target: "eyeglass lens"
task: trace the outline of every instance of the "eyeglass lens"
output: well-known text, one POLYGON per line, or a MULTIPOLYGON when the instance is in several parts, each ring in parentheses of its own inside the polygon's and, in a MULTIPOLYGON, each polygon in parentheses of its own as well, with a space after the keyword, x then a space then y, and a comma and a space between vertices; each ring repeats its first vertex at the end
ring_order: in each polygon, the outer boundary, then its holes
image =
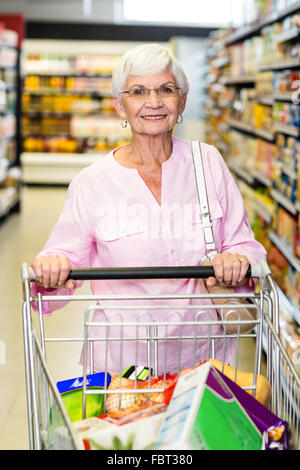
POLYGON ((130 96, 136 98, 143 98, 150 95, 151 91, 155 91, 158 96, 163 97, 173 96, 178 93, 179 89, 179 88, 174 85, 161 85, 160 87, 151 89, 144 87, 134 87, 128 90, 129 97, 130 96))

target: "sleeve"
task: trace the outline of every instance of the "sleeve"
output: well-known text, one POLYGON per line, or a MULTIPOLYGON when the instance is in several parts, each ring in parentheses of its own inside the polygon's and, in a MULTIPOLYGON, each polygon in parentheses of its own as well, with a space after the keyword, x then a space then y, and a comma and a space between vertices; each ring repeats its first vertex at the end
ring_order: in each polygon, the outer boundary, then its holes
MULTIPOLYGON (((266 259, 266 251, 262 244, 257 241, 250 226, 246 209, 241 193, 232 175, 219 152, 213 146, 214 152, 218 160, 218 165, 220 169, 220 180, 217 186, 219 194, 218 194, 223 213, 221 224, 221 244, 220 253, 226 252, 237 253, 247 256, 251 264, 258 262, 259 260, 266 259)), ((252 292, 254 288, 250 286, 256 283, 247 281, 246 285, 234 288, 236 292, 252 292)))
MULTIPOLYGON (((90 255, 93 242, 93 239, 90 221, 84 200, 84 195, 75 178, 69 186, 67 193, 66 200, 60 215, 42 251, 36 256, 55 254, 66 255, 70 261, 72 268, 83 267, 90 267, 90 255)), ((52 301, 54 302, 43 301, 43 313, 48 316, 52 311, 63 307, 68 302, 52 301)), ((43 295, 47 295, 46 290, 32 282, 31 291, 31 295, 36 297, 39 292, 43 295)), ((51 291, 51 295, 71 295, 75 291, 63 288, 59 288, 51 291)), ((33 302, 32 307, 37 312, 37 303, 33 302)), ((81 286, 84 281, 77 281, 77 288, 81 286)))

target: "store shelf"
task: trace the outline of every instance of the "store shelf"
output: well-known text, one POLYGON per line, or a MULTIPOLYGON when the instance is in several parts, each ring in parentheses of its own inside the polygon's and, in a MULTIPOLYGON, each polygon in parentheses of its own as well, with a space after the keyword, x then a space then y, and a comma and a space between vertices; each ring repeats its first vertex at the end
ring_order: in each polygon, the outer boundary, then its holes
POLYGON ((101 97, 111 97, 111 93, 110 90, 100 90, 84 89, 86 90, 78 89, 79 90, 73 89, 50 89, 52 88, 44 89, 40 88, 42 89, 35 90, 31 89, 23 88, 23 93, 26 94, 38 96, 47 95, 59 96, 62 95, 82 95, 86 96, 87 95, 101 97))
POLYGON ((256 136, 268 141, 273 142, 274 140, 274 134, 272 131, 265 129, 254 128, 253 131, 256 136))
POLYGON ((297 12, 300 10, 300 1, 298 0, 289 6, 285 8, 280 11, 275 11, 262 20, 256 22, 255 24, 243 27, 234 32, 226 41, 226 45, 231 45, 245 40, 255 35, 259 35, 262 29, 267 26, 284 19, 284 18, 297 12))
POLYGON ((232 77, 225 77, 223 81, 224 85, 237 85, 254 84, 256 80, 256 77, 253 75, 240 75, 242 76, 232 77))
POLYGON ((270 239, 282 253, 287 259, 292 266, 299 272, 300 272, 300 259, 299 259, 294 255, 292 250, 290 246, 274 232, 270 230, 269 235, 270 239))
MULTIPOLYGON (((88 41, 26 40, 24 46, 24 58, 23 62, 24 82, 22 101, 22 150, 23 184, 68 184, 81 168, 94 161, 92 154, 99 158, 99 152, 103 149, 111 148, 127 142, 130 137, 130 128, 123 129, 120 124, 120 119, 113 106, 111 92, 112 72, 116 64, 129 45, 118 41, 88 41)), ((130 43, 130 48, 135 44, 130 43)))
POLYGON ((253 127, 251 125, 241 121, 234 119, 230 118, 228 121, 229 126, 239 130, 245 132, 252 134, 254 133, 253 127))
MULTIPOLYGON (((299 103, 297 91, 300 68, 300 28, 288 26, 297 22, 297 18, 288 18, 284 24, 275 24, 292 15, 300 13, 300 0, 298 0, 283 10, 274 12, 261 20, 237 30, 232 34, 222 33, 226 36, 225 45, 219 55, 225 57, 229 55, 230 63, 225 71, 221 70, 215 89, 211 89, 210 116, 214 116, 212 110, 222 110, 219 98, 228 100, 229 104, 223 111, 222 121, 227 123, 231 131, 225 139, 228 145, 228 150, 225 155, 226 161, 238 181, 250 210, 249 214, 253 217, 253 224, 257 223, 257 227, 264 227, 269 231, 271 227, 280 227, 281 239, 274 230, 270 232, 269 239, 282 253, 294 269, 290 268, 288 277, 283 273, 283 280, 292 292, 299 281, 300 259, 294 255, 293 248, 284 241, 293 237, 299 229, 300 217, 300 202, 293 203, 285 195, 294 190, 298 180, 300 155, 298 141, 300 137, 300 127, 296 124, 298 119, 297 108, 290 105, 299 103), (271 180, 271 168, 273 177, 275 167, 278 172, 276 181, 271 180), (263 194, 262 200, 254 195, 259 187, 258 194, 263 194), (226 91, 218 91, 217 85, 224 87, 226 91), (264 206, 263 200, 271 202, 264 206), (260 128, 256 128, 255 123, 260 124, 260 128), (290 161, 290 166, 283 162, 290 161), (283 188, 281 193, 277 188, 283 188)), ((208 135, 211 139, 219 137, 218 117, 212 120, 208 135), (215 132, 217 137, 211 136, 215 132)), ((284 307, 300 325, 299 310, 290 306, 289 310, 284 307)), ((260 241, 264 244, 265 232, 257 230, 257 235, 262 237, 260 241)), ((270 241, 266 242, 266 248, 270 246, 270 241)))
POLYGON ((234 173, 245 181, 250 185, 251 185, 255 182, 254 177, 250 171, 246 168, 242 168, 241 166, 231 159, 231 160, 228 161, 228 164, 234 173))
POLYGON ((300 28, 297 26, 295 26, 290 29, 285 31, 275 36, 274 41, 278 44, 295 39, 297 39, 300 35, 300 28))
POLYGON ((281 171, 285 174, 289 176, 291 178, 295 180, 296 180, 298 176, 296 171, 288 165, 286 163, 282 162, 281 163, 281 171))
POLYGON ((256 98, 256 102, 263 105, 268 106, 273 106, 275 97, 271 94, 266 94, 264 95, 258 95, 256 98))
POLYGON ((116 113, 102 112, 99 110, 93 110, 95 111, 84 112, 76 111, 72 112, 48 111, 27 111, 22 113, 23 116, 32 117, 47 117, 66 118, 70 118, 73 116, 99 116, 100 112, 101 113, 101 117, 117 117, 116 113))
POLYGON ((264 129, 262 129, 256 128, 249 124, 235 119, 229 119, 228 124, 232 127, 243 132, 245 132, 253 135, 254 136, 262 138, 268 141, 274 141, 274 133, 271 131, 264 129))
POLYGON ((296 90, 293 92, 277 92, 273 94, 273 97, 275 101, 282 101, 291 102, 292 100, 293 94, 294 94, 296 90))
POLYGON ((300 308, 293 305, 292 303, 286 296, 282 291, 278 285, 276 283, 277 293, 278 291, 280 309, 286 314, 284 315, 290 315, 300 326, 300 308))
POLYGON ((276 60, 268 63, 264 63, 259 67, 259 71, 266 71, 277 70, 295 68, 299 68, 300 66, 300 57, 298 56, 296 57, 292 57, 280 60, 276 60))
POLYGON ((239 29, 235 32, 227 39, 226 44, 228 46, 238 43, 247 39, 255 35, 256 35, 260 34, 261 28, 261 24, 262 23, 259 22, 255 23, 255 24, 243 27, 239 29))
MULTIPOLYGON (((21 52, 17 44, 19 34, 11 28, 8 40, 13 42, 9 44, 0 43, 0 53, 1 57, 0 70, 1 92, 4 93, 0 114, 0 169, 0 224, 6 221, 11 212, 18 209, 20 204, 20 178, 21 176, 19 154, 20 132, 19 134, 20 122, 20 114, 19 110, 20 102, 20 89, 19 85, 20 73, 20 68, 19 64, 21 52)), ((5 26, 6 22, 4 17, 1 21, 5 26)), ((21 44, 23 38, 19 36, 19 44, 21 44)))
POLYGON ((271 197, 284 207, 287 210, 292 214, 295 215, 297 214, 297 208, 296 204, 292 203, 287 197, 275 189, 271 189, 270 193, 271 197))
POLYGON ((9 213, 20 201, 19 191, 14 188, 6 188, 4 196, 2 193, 0 200, 0 225, 1 223, 3 218, 7 216, 9 213))
POLYGON ((266 176, 262 173, 256 170, 253 170, 252 175, 253 173, 254 178, 265 186, 270 188, 272 185, 272 181, 266 176))
POLYGON ((215 68, 221 68, 226 66, 230 64, 230 58, 228 57, 221 57, 216 59, 212 61, 212 63, 215 68))
POLYGON ((274 122, 273 126, 275 131, 294 137, 299 137, 300 133, 300 129, 295 126, 288 125, 281 123, 274 122))
POLYGON ((255 211, 264 219, 267 224, 271 224, 272 220, 272 214, 266 209, 258 202, 254 200, 252 200, 252 206, 255 211))
POLYGON ((35 153, 25 152, 21 154, 22 172, 22 182, 25 184, 60 184, 65 185, 69 184, 79 171, 95 162, 108 153, 75 154, 51 153, 35 153))

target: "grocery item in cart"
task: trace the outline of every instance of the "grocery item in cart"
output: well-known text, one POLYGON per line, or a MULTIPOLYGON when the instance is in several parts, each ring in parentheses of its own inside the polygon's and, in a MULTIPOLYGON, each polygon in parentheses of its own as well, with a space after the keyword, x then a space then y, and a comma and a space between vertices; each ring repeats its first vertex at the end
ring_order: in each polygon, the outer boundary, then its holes
POLYGON ((105 421, 119 426, 140 420, 140 419, 144 419, 149 417, 166 411, 168 405, 164 403, 154 403, 149 400, 138 406, 136 404, 131 407, 124 410, 121 409, 107 414, 102 415, 97 417, 105 421))
POLYGON ((166 413, 164 406, 159 409, 149 409, 146 419, 136 415, 136 420, 119 425, 110 422, 102 417, 95 417, 74 423, 74 430, 79 446, 82 450, 141 450, 153 448, 157 439, 158 434, 166 413))
MULTIPOLYGON (((229 378, 241 387, 251 387, 254 383, 254 374, 237 370, 234 368, 217 360, 213 359, 209 359, 209 362, 217 369, 225 374, 229 378)), ((266 407, 270 404, 272 388, 268 380, 261 374, 256 374, 256 392, 255 396, 256 400, 266 407)), ((252 394, 252 390, 247 390, 248 394, 252 394)))
POLYGON ((264 441, 263 445, 265 450, 291 450, 293 446, 292 447, 291 436, 289 426, 287 422, 280 420, 279 419, 276 423, 265 431, 263 437, 264 437, 264 441))
POLYGON ((167 396, 169 388, 177 382, 177 374, 165 374, 145 381, 133 380, 118 376, 113 376, 108 390, 116 390, 120 389, 125 390, 132 390, 136 388, 142 392, 134 393, 125 393, 127 392, 113 393, 108 395, 106 401, 106 409, 108 413, 121 409, 125 410, 130 408, 135 405, 142 406, 145 402, 149 400, 153 403, 166 403, 166 399, 163 397, 167 396), (147 392, 143 392, 143 390, 150 388, 154 391, 149 393, 149 397, 147 392), (155 390, 165 390, 157 393, 155 390))
MULTIPOLYGON (((82 408, 83 386, 83 376, 58 382, 57 381, 57 386, 69 415, 72 422, 78 421, 82 419, 82 408)), ((103 394, 88 394, 86 400, 86 417, 98 416, 104 412, 103 403, 103 394)), ((87 390, 97 390, 106 388, 110 385, 111 377, 107 372, 106 379, 104 371, 99 373, 91 374, 86 376, 87 390)))
POLYGON ((159 435, 155 448, 159 450, 170 449, 233 450, 262 450, 262 434, 243 408, 232 392, 222 379, 220 375, 209 361, 180 376, 176 386, 163 423, 159 435))
POLYGON ((216 368, 218 373, 229 388, 238 400, 247 413, 251 418, 261 432, 266 431, 269 427, 273 426, 277 422, 279 418, 266 407, 263 405, 250 394, 248 390, 245 390, 238 385, 233 381, 226 375, 216 368))

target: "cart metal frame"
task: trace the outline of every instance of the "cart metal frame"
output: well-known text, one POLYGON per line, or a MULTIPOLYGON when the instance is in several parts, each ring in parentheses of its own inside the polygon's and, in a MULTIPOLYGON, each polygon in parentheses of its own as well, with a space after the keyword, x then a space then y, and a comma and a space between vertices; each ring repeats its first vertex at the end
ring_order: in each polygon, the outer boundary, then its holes
MULTIPOLYGON (((239 310, 245 307, 239 302, 246 296, 242 294, 209 294, 144 296, 70 295, 61 296, 51 295, 32 297, 31 292, 31 282, 35 279, 33 270, 26 263, 22 263, 21 272, 23 291, 23 329, 29 439, 30 449, 80 449, 72 424, 47 363, 47 342, 82 341, 83 349, 83 419, 85 415, 87 395, 93 393, 104 393, 104 406, 109 393, 120 394, 125 391, 120 387, 116 390, 87 390, 87 373, 93 373, 93 345, 95 341, 104 341, 106 349, 110 341, 117 341, 120 347, 120 360, 122 360, 122 347, 125 340, 135 341, 136 352, 140 340, 146 341, 148 350, 148 367, 157 373, 158 363, 158 345, 166 344, 170 339, 178 342, 178 374, 180 370, 180 362, 182 346, 186 340, 195 342, 195 353, 197 341, 206 339, 210 346, 208 359, 214 357, 214 341, 221 338, 223 342, 223 366, 227 341, 232 338, 236 339, 235 372, 238 368, 240 342, 248 339, 255 340, 255 354, 253 368, 253 384, 245 389, 250 389, 255 397, 257 374, 261 373, 262 357, 263 351, 266 355, 267 365, 266 376, 272 387, 271 411, 282 419, 289 423, 295 448, 300 450, 300 379, 280 339, 279 322, 279 303, 277 290, 268 266, 265 261, 249 267, 247 277, 257 278, 259 287, 256 292, 247 296, 251 302, 247 308, 256 312, 256 319, 251 322, 253 328, 244 334, 240 330, 243 324, 250 322, 239 318, 239 310), (47 337, 45 331, 45 323, 43 315, 43 300, 52 301, 85 301, 94 302, 85 311, 82 338, 62 337, 47 337), (185 299, 197 299, 197 305, 193 304, 183 307, 195 309, 195 319, 190 322, 183 321, 181 316, 173 305, 155 305, 155 309, 160 308, 170 312, 164 314, 163 321, 154 321, 151 315, 152 300, 185 299), (123 327, 130 325, 123 318, 122 311, 126 313, 126 309, 137 309, 136 322, 129 323, 138 330, 143 327, 143 333, 130 338, 123 337, 123 327), (204 311, 207 316, 210 309, 221 309, 226 307, 237 313, 237 320, 220 319, 218 322, 200 318, 204 311), (113 320, 115 313, 107 314, 107 320, 103 322, 92 321, 92 315, 101 305, 103 300, 110 301, 111 305, 105 304, 105 311, 118 311, 119 321, 113 320), (235 299, 231 304, 201 305, 201 299, 214 299, 235 299), (39 333, 35 329, 32 319, 32 302, 37 302, 39 319, 39 333), (102 338, 90 336, 90 328, 96 326, 105 329, 106 334, 102 338), (224 334, 216 336, 209 332, 213 323, 222 324, 224 334), (113 337, 109 336, 108 331, 111 326, 120 327, 120 335, 113 337), (178 335, 170 337, 167 330, 170 325, 179 327, 178 335), (195 334, 187 336, 181 333, 184 326, 192 326, 195 334), (207 325, 208 335, 197 335, 197 327, 207 325), (227 328, 236 325, 236 332, 228 333, 227 328), (132 305, 122 305, 123 300, 133 300, 132 305), (174 309, 178 319, 174 322, 174 309)), ((69 278, 85 280, 96 279, 205 278, 214 275, 213 267, 198 267, 83 269, 70 271, 69 278)), ((143 391, 150 394, 162 392, 165 388, 152 390, 149 377, 148 388, 143 391)), ((197 361, 196 352, 191 359, 191 368, 197 361)), ((136 394, 139 389, 135 388, 124 392, 136 394)), ((164 358, 164 386, 167 371, 164 358)), ((106 355, 104 372, 108 372, 106 355)), ((164 348, 165 358, 167 353, 164 348)))

